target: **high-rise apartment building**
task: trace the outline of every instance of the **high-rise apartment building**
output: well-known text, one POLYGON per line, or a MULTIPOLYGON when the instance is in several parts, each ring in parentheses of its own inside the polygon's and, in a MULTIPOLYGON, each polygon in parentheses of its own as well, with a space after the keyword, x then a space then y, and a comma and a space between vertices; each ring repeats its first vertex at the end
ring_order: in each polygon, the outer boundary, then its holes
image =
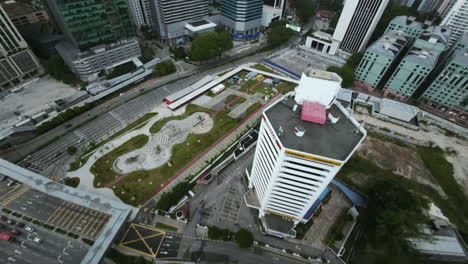
POLYGON ((157 31, 162 39, 170 41, 170 44, 175 44, 183 41, 186 34, 185 26, 187 23, 205 19, 208 15, 208 0, 155 0, 155 8, 156 14, 155 27, 157 31))
POLYGON ((4 10, 0 4, 0 90, 5 90, 21 84, 21 82, 42 72, 42 69, 38 61, 4 10))
POLYGON ((446 49, 450 30, 446 28, 437 26, 429 26, 426 30, 415 42, 398 66, 384 87, 384 95, 389 95, 396 98, 404 100, 413 95, 416 90, 426 78, 434 69, 441 55, 446 49))
POLYGON ((417 11, 420 13, 428 13, 438 9, 441 5, 444 2, 441 0, 422 0, 417 8, 417 11))
POLYGON ((448 12, 456 1, 457 0, 440 0, 441 2, 441 3, 438 9, 437 8, 437 12, 441 17, 445 17, 448 12))
POLYGON ((457 0, 451 4, 451 8, 443 18, 441 26, 445 26, 451 29, 451 33, 449 41, 449 46, 453 46, 461 37, 463 33, 468 31, 468 0, 457 0))
POLYGON ((333 35, 333 39, 339 41, 339 49, 349 54, 352 54, 363 50, 366 46, 387 5, 389 0, 346 0, 342 12, 333 35))
POLYGON ((387 27, 385 33, 387 33, 391 31, 399 31, 403 32, 406 36, 413 40, 420 37, 419 36, 424 32, 424 27, 425 27, 429 26, 424 24, 417 21, 415 17, 402 16, 398 16, 394 18, 393 18, 387 27))
POLYGON ((129 7, 132 19, 134 23, 139 30, 142 26, 147 26, 151 29, 155 26, 155 19, 154 0, 128 0, 129 7))
POLYGON ((20 2, 11 1, 7 1, 1 4, 9 17, 13 23, 17 28, 24 26, 26 26, 37 23, 47 23, 49 20, 47 13, 44 9, 40 8, 35 8, 20 2))
POLYGON ((468 115, 468 37, 468 33, 465 33, 461 40, 457 44, 449 59, 444 61, 446 62, 441 72, 440 71, 435 79, 424 92, 422 96, 423 99, 428 100, 428 103, 436 107, 440 106, 451 109, 456 109, 457 115, 461 115, 460 110, 465 111, 464 115, 468 115))
POLYGON ((231 34, 234 39, 250 39, 259 36, 260 29, 262 21, 263 4, 263 0, 222 0, 221 7, 221 16, 220 22, 231 34))
POLYGON ((400 56, 404 48, 407 44, 410 38, 405 35, 402 31, 389 31, 367 49, 356 71, 356 80, 355 85, 368 91, 373 91, 383 78, 392 65, 394 65, 400 56))
POLYGON ((301 222, 307 222, 313 214, 317 203, 330 182, 340 169, 348 160, 366 136, 366 131, 348 112, 336 99, 337 94, 341 87, 341 78, 334 73, 314 70, 307 74, 303 74, 299 85, 294 92, 286 95, 281 99, 264 110, 253 164, 248 176, 249 180, 249 190, 244 196, 247 206, 259 210, 259 215, 267 234, 283 237, 295 236, 294 226, 301 222))
POLYGON ((78 75, 83 80, 89 81, 97 78, 97 73, 103 70, 112 68, 118 65, 141 55, 139 44, 135 36, 135 28, 131 20, 129 12, 128 2, 124 0, 45 0, 46 5, 49 12, 58 27, 65 36, 66 40, 56 46, 57 50, 71 70, 78 75))

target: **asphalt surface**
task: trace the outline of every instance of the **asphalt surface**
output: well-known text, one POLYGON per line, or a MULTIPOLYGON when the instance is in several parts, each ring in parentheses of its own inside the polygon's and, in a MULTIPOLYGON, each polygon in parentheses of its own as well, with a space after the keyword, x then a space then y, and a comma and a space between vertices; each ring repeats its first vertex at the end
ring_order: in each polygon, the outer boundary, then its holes
MULTIPOLYGON (((31 224, 24 221, 19 221, 34 228, 34 232, 30 233, 19 227, 8 224, 4 221, 0 220, 0 224, 4 226, 1 231, 9 233, 13 228, 22 233, 15 236, 15 241, 0 241, 0 263, 42 264, 65 263, 69 264, 79 263, 86 254, 89 248, 90 247, 80 241, 71 239, 67 237, 31 224), (43 240, 39 243, 32 241, 36 237, 43 240)), ((7 218, 12 218, 8 214, 7 218)))
MULTIPOLYGON (((79 117, 72 120, 63 125, 48 132, 24 144, 15 147, 9 152, 3 155, 3 158, 13 161, 23 158, 26 158, 19 163, 21 165, 27 165, 29 169, 43 174, 50 175, 54 174, 54 169, 62 167, 67 161, 69 157, 66 151, 68 147, 73 146, 79 148, 85 147, 92 142, 97 143, 109 137, 140 117, 147 113, 154 107, 162 102, 165 97, 186 87, 206 75, 222 72, 247 62, 253 62, 260 61, 267 53, 263 53, 253 56, 206 71, 199 69, 185 72, 183 75, 195 74, 194 76, 171 83, 147 93, 141 94, 141 89, 132 90, 107 102, 102 104, 79 117), (57 135, 62 135, 65 131, 66 134, 52 143, 28 156, 26 154, 34 151, 36 147, 57 135), (73 130, 64 128, 71 123, 76 124, 97 115, 97 118, 73 130)), ((165 82, 182 77, 182 75, 172 75, 163 81, 159 81, 142 89, 147 90, 158 86, 165 82)))
POLYGON ((8 180, 0 182, 0 207, 6 208, 18 213, 65 230, 91 239, 95 239, 106 224, 110 216, 98 211, 62 200, 58 198, 42 193, 27 186, 19 184, 10 187, 6 187, 8 180))

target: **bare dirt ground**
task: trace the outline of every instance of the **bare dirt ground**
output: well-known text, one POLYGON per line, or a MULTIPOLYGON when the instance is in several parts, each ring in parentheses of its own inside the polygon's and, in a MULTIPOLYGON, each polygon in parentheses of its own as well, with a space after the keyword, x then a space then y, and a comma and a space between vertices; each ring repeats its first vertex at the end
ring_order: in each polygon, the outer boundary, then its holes
MULTIPOLYGON (((401 135, 405 136, 424 142, 430 142, 446 151, 445 158, 454 166, 454 176, 456 180, 462 187, 466 195, 468 195, 468 140, 446 135, 445 131, 437 126, 421 124, 421 130, 416 131, 394 124, 380 120, 366 114, 355 112, 353 115, 358 121, 378 127, 388 129, 401 135)), ((389 158, 390 156, 392 160, 398 157, 387 155, 389 158)), ((404 167, 401 171, 405 171, 404 167)))
POLYGON ((390 170, 394 173, 417 182, 428 185, 437 190, 442 197, 446 197, 444 192, 433 177, 417 154, 416 151, 410 148, 401 147, 389 142, 384 142, 374 138, 368 137, 363 143, 358 150, 358 153, 367 159, 371 160, 381 167, 390 170))
POLYGON ((52 103, 56 100, 65 98, 78 93, 78 90, 70 86, 55 80, 49 77, 45 77, 31 85, 16 93, 12 93, 0 101, 0 130, 7 128, 21 121, 21 117, 32 116, 43 111, 52 103))

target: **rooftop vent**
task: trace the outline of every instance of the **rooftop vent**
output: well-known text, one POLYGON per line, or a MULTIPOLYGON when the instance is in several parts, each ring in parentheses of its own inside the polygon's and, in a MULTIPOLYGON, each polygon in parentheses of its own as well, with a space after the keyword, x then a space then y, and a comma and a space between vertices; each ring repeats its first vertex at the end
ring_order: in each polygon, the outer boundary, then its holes
POLYGON ((297 137, 303 137, 306 131, 305 128, 304 128, 301 126, 297 126, 294 128, 294 132, 297 137))
POLYGON ((386 43, 383 44, 383 48, 386 50, 389 50, 391 48, 391 44, 386 42, 386 43))

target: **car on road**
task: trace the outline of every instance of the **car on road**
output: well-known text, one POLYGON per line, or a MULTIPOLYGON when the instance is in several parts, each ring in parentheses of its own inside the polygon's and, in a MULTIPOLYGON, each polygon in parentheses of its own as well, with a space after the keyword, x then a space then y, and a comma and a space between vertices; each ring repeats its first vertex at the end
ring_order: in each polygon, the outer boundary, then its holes
POLYGON ((54 158, 55 158, 59 157, 62 153, 61 152, 57 152, 54 156, 54 158))
POLYGON ((16 229, 12 229, 11 231, 10 229, 10 233, 13 235, 19 235, 22 233, 16 229))
POLYGON ((27 226, 23 229, 26 231, 30 233, 34 232, 34 229, 32 227, 28 226, 27 226))

